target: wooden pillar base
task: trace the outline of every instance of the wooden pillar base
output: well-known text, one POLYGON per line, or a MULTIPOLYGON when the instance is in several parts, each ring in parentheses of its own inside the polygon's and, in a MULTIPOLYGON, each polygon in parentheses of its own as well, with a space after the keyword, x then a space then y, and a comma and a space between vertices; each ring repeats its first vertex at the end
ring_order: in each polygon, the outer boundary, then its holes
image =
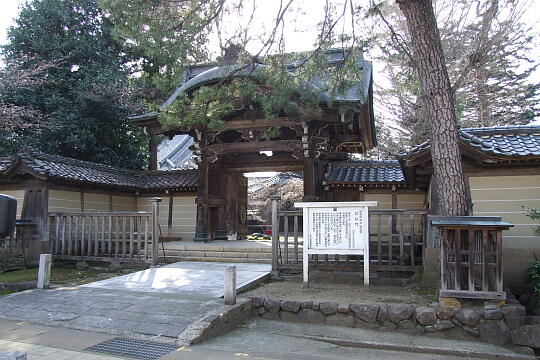
POLYGON ((214 237, 214 239, 217 240, 227 240, 227 231, 224 229, 219 229, 215 232, 214 237))

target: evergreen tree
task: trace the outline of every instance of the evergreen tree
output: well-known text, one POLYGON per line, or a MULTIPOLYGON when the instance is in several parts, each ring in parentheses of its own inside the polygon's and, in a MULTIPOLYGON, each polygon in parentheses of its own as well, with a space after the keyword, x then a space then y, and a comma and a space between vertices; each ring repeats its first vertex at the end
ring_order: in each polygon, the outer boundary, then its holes
MULTIPOLYGON (((461 127, 493 126, 519 124, 527 124, 540 115, 540 84, 531 81, 530 77, 537 67, 531 59, 531 53, 534 46, 534 32, 522 22, 521 18, 530 2, 526 0, 506 2, 495 0, 483 0, 472 3, 459 0, 438 0, 433 2, 436 9, 436 15, 450 80, 456 99, 456 113, 458 122, 461 127)), ((384 109, 385 123, 396 122, 401 129, 403 138, 409 142, 409 147, 427 140, 429 120, 425 118, 424 106, 420 96, 420 83, 414 69, 415 59, 410 56, 412 39, 409 35, 399 10, 394 2, 382 1, 374 4, 370 10, 374 15, 375 43, 381 51, 381 56, 376 59, 384 65, 390 85, 375 94, 384 109)))
POLYGON ((123 58, 110 34, 111 26, 104 18, 95 0, 34 0, 23 6, 15 23, 8 31, 8 44, 3 47, 3 55, 7 68, 16 67, 28 71, 52 62, 56 65, 46 69, 46 81, 35 84, 30 88, 10 87, 8 83, 2 90, 2 97, 7 103, 39 112, 42 118, 39 127, 3 129, 2 152, 15 152, 24 144, 44 152, 112 165, 131 168, 142 168, 147 159, 146 139, 140 130, 130 125, 127 116, 142 110, 140 103, 136 101, 137 91, 130 86, 124 64, 128 59, 123 58))

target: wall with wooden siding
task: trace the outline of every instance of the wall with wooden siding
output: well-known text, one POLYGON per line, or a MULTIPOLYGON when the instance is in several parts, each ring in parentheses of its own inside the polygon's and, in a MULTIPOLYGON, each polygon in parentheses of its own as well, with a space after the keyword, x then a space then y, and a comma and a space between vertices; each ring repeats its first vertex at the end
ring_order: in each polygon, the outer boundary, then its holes
POLYGON ((520 293, 526 279, 526 269, 529 262, 540 256, 540 241, 534 234, 532 228, 534 222, 524 215, 522 206, 540 209, 540 175, 529 174, 525 175, 507 176, 510 171, 506 170, 504 175, 481 176, 482 174, 471 174, 469 178, 474 215, 483 216, 500 216, 503 220, 515 225, 509 230, 503 232, 503 261, 504 285, 510 287, 512 291, 520 293))
MULTIPOLYGON (((196 194, 190 194, 188 195, 160 196, 162 200, 160 203, 160 211, 159 218, 162 235, 164 238, 188 240, 192 240, 195 234, 196 216, 196 194), (172 206, 170 206, 170 201, 172 197, 172 206)), ((151 211, 150 196, 139 196, 137 199, 137 211, 151 211)))
POLYGON ((525 216, 522 206, 529 208, 533 208, 540 209, 540 175, 527 175, 523 176, 481 176, 469 177, 469 181, 473 206, 474 215, 481 216, 500 216, 502 220, 514 224, 514 227, 507 231, 503 231, 503 244, 504 248, 524 249, 540 249, 540 242, 533 232, 532 226, 536 225, 532 220, 525 216))
POLYGON ((110 211, 110 195, 104 194, 84 192, 84 211, 93 211, 106 212, 110 211))
POLYGON ((71 191, 51 189, 49 191, 48 212, 78 212, 82 211, 81 192, 77 191, 71 191))
POLYGON ((116 212, 119 211, 127 211, 131 212, 134 211, 138 211, 136 204, 136 198, 133 196, 126 195, 128 196, 113 195, 112 198, 112 211, 116 212))
POLYGON ((24 201, 25 190, 0 190, 0 194, 3 194, 14 197, 17 201, 17 219, 19 219, 21 215, 23 203, 24 201))

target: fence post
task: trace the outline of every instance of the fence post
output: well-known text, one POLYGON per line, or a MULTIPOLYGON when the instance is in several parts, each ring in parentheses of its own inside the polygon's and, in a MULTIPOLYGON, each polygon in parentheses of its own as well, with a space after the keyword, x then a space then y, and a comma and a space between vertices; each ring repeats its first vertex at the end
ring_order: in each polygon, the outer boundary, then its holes
POLYGON ((158 197, 153 197, 148 200, 152 203, 152 265, 155 266, 158 264, 158 260, 159 256, 158 256, 159 234, 158 236, 159 230, 159 203, 163 200, 158 197))
POLYGON ((39 267, 38 273, 37 288, 40 289, 48 288, 50 284, 51 267, 52 259, 52 254, 40 254, 39 267))
POLYGON ((279 221, 277 211, 278 213, 278 200, 281 198, 277 195, 272 195, 269 197, 272 203, 271 205, 272 213, 272 271, 275 272, 277 271, 278 260, 279 238, 279 233, 278 235, 279 227, 279 221))
POLYGON ((232 305, 236 304, 236 266, 226 266, 224 276, 224 303, 227 305, 232 305))

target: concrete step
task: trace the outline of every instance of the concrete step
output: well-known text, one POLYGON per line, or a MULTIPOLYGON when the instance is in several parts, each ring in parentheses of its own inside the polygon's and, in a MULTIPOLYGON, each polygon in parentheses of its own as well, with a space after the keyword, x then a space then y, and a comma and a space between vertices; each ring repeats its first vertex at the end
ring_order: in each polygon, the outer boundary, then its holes
POLYGON ((224 252, 231 252, 264 253, 270 253, 273 252, 269 243, 268 246, 260 245, 243 246, 227 245, 199 244, 194 245, 193 243, 179 244, 169 244, 165 243, 165 249, 172 251, 201 251, 224 252))
POLYGON ((239 258, 217 257, 201 257, 179 256, 166 256, 166 258, 160 257, 160 263, 172 263, 181 261, 200 262, 213 262, 236 263, 252 263, 271 264, 271 259, 244 258, 239 258))
POLYGON ((170 250, 166 250, 165 253, 166 256, 184 257, 204 257, 227 258, 249 258, 272 259, 272 253, 260 252, 229 252, 225 251, 221 252, 209 251, 204 251, 170 250))

